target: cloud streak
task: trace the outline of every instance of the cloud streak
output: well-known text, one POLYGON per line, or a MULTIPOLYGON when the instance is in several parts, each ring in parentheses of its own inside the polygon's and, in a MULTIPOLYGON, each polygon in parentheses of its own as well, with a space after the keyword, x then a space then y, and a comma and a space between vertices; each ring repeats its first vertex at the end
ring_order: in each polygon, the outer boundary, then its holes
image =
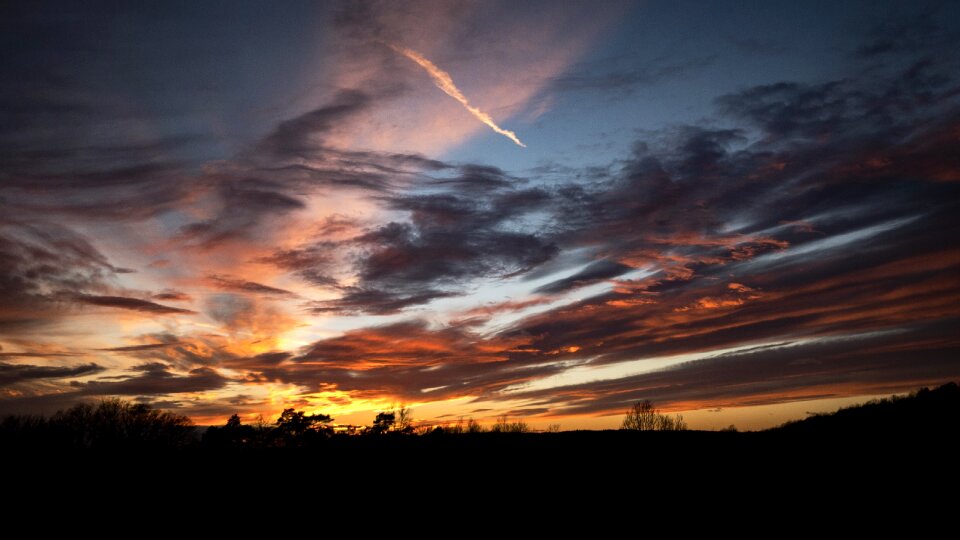
POLYGON ((525 144, 521 142, 514 132, 500 127, 496 124, 490 115, 471 105, 468 100, 455 84, 450 74, 443 70, 414 50, 393 44, 386 44, 397 52, 412 60, 426 71, 439 89, 462 104, 464 108, 480 121, 490 127, 493 131, 506 137, 519 146, 526 148, 525 144))

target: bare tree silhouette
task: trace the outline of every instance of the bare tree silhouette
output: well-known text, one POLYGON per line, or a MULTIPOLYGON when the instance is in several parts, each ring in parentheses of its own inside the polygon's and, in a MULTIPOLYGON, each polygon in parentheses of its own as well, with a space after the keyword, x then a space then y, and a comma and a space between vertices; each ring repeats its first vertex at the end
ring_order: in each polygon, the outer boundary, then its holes
POLYGON ((635 403, 627 412, 620 428, 626 430, 649 431, 682 431, 687 429, 687 426, 683 419, 682 415, 677 415, 673 417, 660 413, 650 400, 643 400, 635 403))

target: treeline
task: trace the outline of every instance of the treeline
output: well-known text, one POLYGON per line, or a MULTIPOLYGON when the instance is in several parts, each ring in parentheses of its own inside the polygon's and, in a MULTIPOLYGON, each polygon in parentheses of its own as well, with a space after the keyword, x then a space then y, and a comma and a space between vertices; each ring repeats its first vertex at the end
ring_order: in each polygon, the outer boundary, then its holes
MULTIPOLYGON (((496 422, 488 427, 471 418, 446 425, 414 425, 410 410, 406 408, 378 413, 370 426, 334 426, 332 416, 320 414, 309 415, 291 408, 285 409, 275 423, 268 423, 261 416, 251 424, 243 424, 238 414, 232 415, 224 426, 211 426, 204 432, 201 442, 205 445, 213 447, 249 448, 294 447, 313 446, 333 437, 354 436, 388 436, 392 437, 410 435, 428 436, 490 433, 528 433, 533 432, 525 421, 512 421, 506 416, 499 417, 496 422)), ((558 427, 551 426, 547 431, 558 431, 558 427)))
POLYGON ((960 431, 960 387, 954 381, 933 389, 923 388, 910 394, 874 400, 842 409, 831 413, 815 414, 801 420, 792 421, 767 431, 773 433, 791 435, 848 437, 875 434, 911 434, 939 432, 944 433, 960 431))
MULTIPOLYGON (((477 434, 530 434, 534 432, 525 421, 514 421, 503 415, 487 427, 472 418, 441 426, 415 425, 409 409, 380 412, 369 426, 337 426, 331 416, 287 409, 273 422, 260 418, 246 425, 235 414, 222 426, 203 428, 195 426, 187 417, 114 398, 94 404, 82 403, 48 417, 27 415, 9 416, 0 421, 0 450, 72 450, 135 449, 158 450, 187 448, 198 449, 217 449, 309 448, 333 442, 343 447, 356 448, 359 441, 369 441, 375 448, 396 441, 459 441, 468 446, 483 446, 496 440, 506 442, 524 440, 526 445, 535 439, 546 448, 561 445, 561 441, 613 441, 615 432, 565 432, 563 437, 468 437, 477 434)), ((960 387, 954 382, 931 390, 925 388, 906 396, 896 396, 785 424, 761 433, 749 433, 744 441, 773 440, 814 440, 866 435, 893 436, 906 441, 919 435, 958 433, 960 429, 960 387)), ((631 433, 647 431, 684 431, 686 426, 682 418, 663 415, 649 402, 639 402, 628 411, 616 441, 625 441, 631 433)), ((548 433, 560 431, 556 424, 546 429, 548 433)), ((704 432, 692 432, 698 437, 710 435, 704 432)), ((658 441, 681 440, 668 437, 658 441)))
POLYGON ((148 405, 112 398, 102 400, 97 404, 81 403, 48 417, 32 415, 14 415, 4 418, 0 425, 0 445, 6 448, 71 450, 76 449, 169 449, 186 447, 196 442, 196 429, 188 417, 152 408, 148 405))
MULTIPOLYGON (((11 415, 0 421, 0 447, 10 449, 100 450, 202 448, 283 448, 316 446, 332 438, 355 436, 449 435, 487 433, 528 433, 532 431, 524 421, 512 421, 504 415, 488 428, 472 418, 443 426, 415 426, 409 409, 379 412, 370 426, 334 426, 332 416, 321 414, 310 414, 290 408, 284 410, 273 423, 261 417, 246 425, 236 413, 223 426, 197 427, 188 417, 156 409, 146 404, 129 402, 118 398, 109 398, 94 404, 82 403, 48 417, 33 415, 11 415)), ((560 426, 554 425, 547 431, 558 431, 560 426)))

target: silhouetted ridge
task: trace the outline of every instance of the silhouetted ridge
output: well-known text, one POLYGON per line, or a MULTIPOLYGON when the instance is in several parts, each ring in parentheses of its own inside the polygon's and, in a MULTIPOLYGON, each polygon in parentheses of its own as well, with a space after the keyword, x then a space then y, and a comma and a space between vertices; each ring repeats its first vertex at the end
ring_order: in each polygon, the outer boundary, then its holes
POLYGON ((823 435, 849 436, 864 435, 915 435, 960 430, 960 387, 953 381, 932 390, 925 388, 905 396, 895 396, 841 409, 832 413, 814 415, 802 420, 792 421, 767 431, 786 434, 818 436, 823 435))

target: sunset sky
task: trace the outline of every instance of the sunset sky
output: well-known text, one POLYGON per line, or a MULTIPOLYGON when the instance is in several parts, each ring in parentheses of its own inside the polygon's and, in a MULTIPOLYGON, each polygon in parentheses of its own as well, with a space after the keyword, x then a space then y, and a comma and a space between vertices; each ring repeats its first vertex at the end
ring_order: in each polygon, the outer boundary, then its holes
POLYGON ((539 428, 558 422, 564 429, 617 427, 630 403, 647 398, 699 429, 767 427, 815 411, 960 379, 960 2, 405 2, 231 2, 4 2, 0 10, 0 413, 50 413, 80 401, 115 395, 186 414, 200 424, 222 423, 231 414, 272 419, 286 406, 333 415, 338 423, 370 423, 377 411, 407 404, 418 421, 437 424, 469 416, 487 424, 503 413, 539 428))

